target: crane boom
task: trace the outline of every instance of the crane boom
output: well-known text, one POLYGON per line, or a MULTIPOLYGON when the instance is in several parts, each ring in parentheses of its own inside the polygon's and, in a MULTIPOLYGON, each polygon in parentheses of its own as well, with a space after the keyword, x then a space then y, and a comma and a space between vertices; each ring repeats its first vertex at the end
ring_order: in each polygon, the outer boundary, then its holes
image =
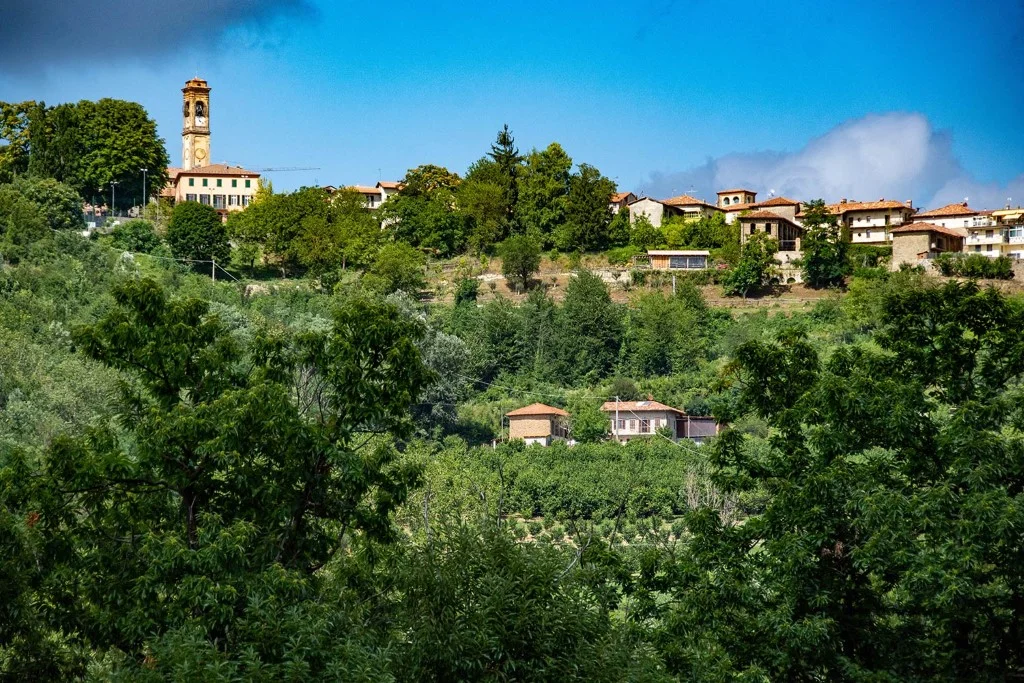
POLYGON ((284 172, 297 171, 322 170, 318 167, 275 167, 271 168, 260 168, 252 169, 258 172, 284 172))

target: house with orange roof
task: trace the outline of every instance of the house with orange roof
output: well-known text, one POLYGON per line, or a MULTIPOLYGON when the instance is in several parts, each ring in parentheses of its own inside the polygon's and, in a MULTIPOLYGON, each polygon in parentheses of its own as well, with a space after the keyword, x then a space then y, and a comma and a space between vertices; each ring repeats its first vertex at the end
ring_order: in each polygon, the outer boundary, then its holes
POLYGON ((661 430, 667 430, 662 433, 673 441, 688 439, 698 444, 719 433, 719 426, 713 417, 688 415, 685 411, 649 399, 637 401, 607 401, 601 407, 601 411, 609 416, 611 427, 610 432, 612 439, 624 443, 637 438, 647 438, 655 435, 661 430))
POLYGON ((802 204, 800 201, 781 196, 774 196, 767 200, 753 204, 749 208, 754 211, 768 211, 788 219, 793 222, 800 224, 799 215, 802 204))
POLYGON ((898 270, 902 264, 917 265, 925 265, 940 254, 946 252, 962 252, 968 229, 961 227, 948 227, 928 222, 919 221, 891 229, 893 254, 890 265, 891 270, 898 270))
POLYGON ((757 191, 740 188, 722 190, 717 193, 717 206, 725 213, 725 220, 727 224, 732 224, 742 212, 751 210, 756 202, 757 191))
POLYGON ((528 445, 550 446, 554 441, 567 439, 569 432, 569 414, 561 409, 540 403, 536 403, 505 413, 509 423, 509 440, 522 440, 528 445))
POLYGON ((860 244, 888 245, 891 241, 890 228, 902 226, 912 221, 915 213, 911 199, 903 202, 881 198, 877 201, 863 202, 843 198, 838 203, 827 205, 828 211, 837 216, 850 242, 860 244))
POLYGON ((915 215, 914 220, 944 227, 965 230, 964 251, 995 257, 1002 254, 1008 238, 1005 232, 998 224, 991 211, 980 211, 971 209, 965 201, 921 212, 915 215))
POLYGON ((680 195, 669 199, 659 200, 647 197, 642 197, 632 202, 628 205, 630 213, 630 222, 633 223, 643 214, 654 226, 659 228, 667 217, 679 216, 688 219, 697 219, 709 216, 715 213, 724 213, 720 208, 697 198, 687 195, 680 195))
POLYGON ((612 194, 609 204, 609 209, 612 214, 616 214, 621 210, 627 207, 632 202, 637 200, 637 196, 631 192, 617 192, 612 194))
POLYGON ((221 215, 222 220, 226 220, 228 213, 242 210, 248 206, 259 187, 260 173, 237 166, 232 166, 225 164, 212 164, 187 168, 168 168, 168 182, 159 195, 173 204, 185 201, 194 201, 211 206, 221 215))

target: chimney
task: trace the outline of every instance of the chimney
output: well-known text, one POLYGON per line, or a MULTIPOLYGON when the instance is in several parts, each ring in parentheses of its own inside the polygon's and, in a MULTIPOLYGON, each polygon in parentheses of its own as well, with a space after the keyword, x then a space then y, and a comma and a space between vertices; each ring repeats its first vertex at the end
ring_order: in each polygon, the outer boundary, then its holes
POLYGON ((845 204, 847 203, 847 199, 844 197, 845 198, 841 198, 840 203, 841 204, 845 204))
POLYGON ((906 199, 906 206, 909 208, 913 209, 913 206, 912 199, 908 199, 907 201, 906 199))

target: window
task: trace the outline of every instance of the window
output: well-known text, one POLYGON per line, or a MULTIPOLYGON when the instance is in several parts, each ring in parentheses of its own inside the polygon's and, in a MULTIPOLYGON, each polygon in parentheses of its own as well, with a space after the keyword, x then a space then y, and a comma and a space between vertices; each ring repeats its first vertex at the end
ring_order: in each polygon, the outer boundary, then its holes
POLYGON ((749 230, 749 234, 752 235, 755 233, 755 224, 751 223, 750 226, 749 230))
POLYGON ((207 187, 208 185, 208 179, 204 178, 202 180, 202 185, 203 187, 207 187))
POLYGON ((619 418, 617 427, 618 431, 622 431, 625 430, 625 421, 624 419, 620 419, 619 418))
POLYGON ((986 251, 988 252, 992 252, 993 250, 993 246, 992 244, 988 244, 986 247, 986 251))
POLYGON ((733 204, 735 204, 739 203, 739 198, 734 196, 733 199, 733 204))
POLYGON ((981 250, 981 249, 980 245, 976 245, 974 248, 975 253, 976 252, 980 252, 981 250))
POLYGON ((247 207, 250 203, 250 196, 246 195, 242 195, 241 198, 242 205, 243 207, 247 207))
POLYGON ((986 230, 985 234, 986 238, 990 238, 993 237, 993 231, 991 230, 986 230))
POLYGON ((215 209, 226 209, 226 199, 225 195, 221 194, 213 195, 213 205, 215 209))
POLYGON ((186 201, 197 201, 197 195, 195 194, 186 194, 186 201))
POLYGON ((211 205, 211 195, 207 194, 200 194, 199 199, 200 203, 206 205, 211 205))
POLYGON ((765 226, 765 232, 769 235, 773 234, 772 233, 772 224, 770 223, 766 223, 765 226))
POLYGON ((250 183, 251 181, 247 179, 245 181, 245 188, 249 188, 251 187, 250 183))
POLYGON ((884 221, 886 226, 890 225, 891 219, 891 215, 887 213, 884 218, 886 220, 884 221))
POLYGON ((871 239, 871 231, 869 230, 867 231, 866 232, 866 237, 867 239, 871 239))
POLYGON ((723 203, 725 206, 729 206, 730 204, 730 200, 727 196, 725 199, 724 197, 723 203))
POLYGON ((222 187, 222 179, 218 179, 220 178, 216 179, 216 186, 218 187, 222 187))
POLYGON ((650 419, 640 419, 640 433, 651 433, 650 423, 650 419))
POLYGON ((228 206, 238 206, 239 204, 237 195, 228 195, 228 206))
POLYGON ((683 269, 687 268, 687 258, 684 256, 669 256, 669 269, 683 269))
POLYGON ((188 184, 190 187, 194 186, 194 181, 195 179, 190 177, 188 180, 188 184))
POLYGON ((238 187, 237 186, 237 179, 232 179, 231 183, 231 187, 234 188, 238 187))

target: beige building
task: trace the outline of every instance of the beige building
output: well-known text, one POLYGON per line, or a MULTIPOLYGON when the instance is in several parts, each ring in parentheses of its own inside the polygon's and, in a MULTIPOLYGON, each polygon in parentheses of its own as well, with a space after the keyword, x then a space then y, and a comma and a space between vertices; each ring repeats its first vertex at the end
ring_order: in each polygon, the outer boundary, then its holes
POLYGON ((612 439, 624 443, 636 438, 650 437, 662 429, 668 429, 668 438, 674 441, 689 439, 700 444, 709 437, 717 435, 719 426, 713 417, 689 416, 683 411, 652 400, 641 401, 608 401, 602 405, 601 410, 609 415, 612 439))
POLYGON ((550 446, 554 441, 567 439, 569 431, 569 415, 566 411, 539 403, 535 403, 505 414, 509 422, 509 440, 522 440, 528 445, 550 446))
POLYGON ((1008 207, 1004 209, 992 211, 990 216, 996 223, 998 229, 1002 231, 1004 239, 1002 246, 1002 253, 1017 260, 1024 259, 1024 207, 1012 208, 1008 207))
POLYGON ((646 197, 642 197, 632 202, 628 205, 630 213, 630 223, 634 222, 642 215, 646 216, 654 227, 661 227, 665 219, 675 216, 679 216, 688 219, 697 219, 711 215, 722 210, 699 199, 686 195, 681 195, 670 199, 658 200, 646 197))
POLYGON ((756 191, 740 188, 723 190, 717 192, 717 206, 724 211, 732 211, 737 210, 741 207, 747 207, 756 202, 756 191))
POLYGON ((830 212, 837 216, 852 244, 871 244, 883 246, 891 243, 891 229, 910 223, 915 212, 910 199, 905 202, 881 199, 875 202, 865 202, 849 201, 844 198, 838 204, 827 205, 830 212))
POLYGON ((897 271, 902 264, 916 266, 933 259, 941 253, 962 251, 967 232, 965 228, 953 228, 926 222, 917 222, 891 229, 893 253, 890 268, 897 271))
POLYGON ((741 244, 745 244, 748 238, 757 232, 764 232, 778 240, 780 255, 786 252, 800 254, 804 227, 792 219, 769 210, 765 209, 748 213, 737 218, 741 225, 740 236, 741 244))
POLYGON ((767 211, 783 217, 795 223, 799 223, 799 216, 801 208, 801 202, 781 196, 777 196, 764 201, 753 204, 749 208, 754 211, 767 211))
POLYGON ((161 191, 161 197, 173 203, 193 201, 212 206, 225 221, 228 213, 241 210, 248 206, 259 187, 260 173, 237 166, 210 163, 210 88, 204 79, 195 78, 187 81, 183 90, 182 166, 167 168, 168 183, 161 191))

